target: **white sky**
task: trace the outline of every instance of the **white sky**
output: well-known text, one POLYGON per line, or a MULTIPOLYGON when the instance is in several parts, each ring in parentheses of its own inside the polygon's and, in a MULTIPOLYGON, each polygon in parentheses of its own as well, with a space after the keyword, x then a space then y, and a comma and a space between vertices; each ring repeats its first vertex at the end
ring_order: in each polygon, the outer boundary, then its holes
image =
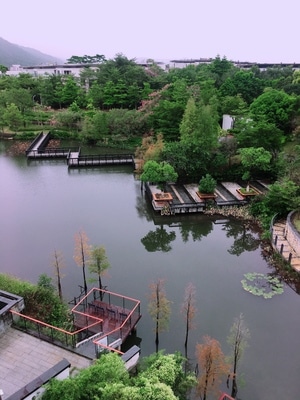
POLYGON ((104 54, 106 58, 112 58, 118 53, 122 53, 129 58, 146 58, 163 59, 213 57, 219 55, 233 61, 282 62, 300 62, 299 30, 300 0, 152 0, 1 0, 0 15, 0 37, 13 43, 34 48, 48 54, 65 59, 74 56, 104 54))

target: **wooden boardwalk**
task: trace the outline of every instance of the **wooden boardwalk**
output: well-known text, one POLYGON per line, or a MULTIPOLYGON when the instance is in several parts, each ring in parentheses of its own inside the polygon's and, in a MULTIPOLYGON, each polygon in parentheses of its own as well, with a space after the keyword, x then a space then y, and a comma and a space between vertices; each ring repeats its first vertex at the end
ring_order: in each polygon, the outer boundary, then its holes
MULTIPOLYGON (((198 185, 192 183, 183 185, 167 184, 165 189, 166 193, 170 193, 173 199, 162 201, 157 199, 157 194, 162 192, 154 185, 147 183, 145 185, 145 190, 151 200, 153 209, 161 213, 161 215, 170 215, 186 213, 200 213, 205 211, 208 205, 207 200, 199 197, 198 194, 198 185)), ((242 188, 238 184, 230 182, 219 182, 214 193, 216 197, 208 202, 218 207, 231 206, 242 206, 248 204, 248 200, 237 192, 237 189, 242 188)))
POLYGON ((47 147, 51 136, 49 132, 47 133, 41 132, 32 142, 26 151, 26 155, 28 159, 66 159, 69 168, 94 167, 98 166, 99 167, 107 165, 132 165, 135 170, 135 160, 133 154, 113 154, 81 155, 81 149, 77 147, 61 148, 51 148, 47 147))
POLYGON ((132 165, 135 169, 135 163, 133 154, 116 154, 94 155, 89 155, 83 156, 75 153, 71 153, 71 154, 68 158, 68 167, 71 168, 89 167, 109 165, 132 165))

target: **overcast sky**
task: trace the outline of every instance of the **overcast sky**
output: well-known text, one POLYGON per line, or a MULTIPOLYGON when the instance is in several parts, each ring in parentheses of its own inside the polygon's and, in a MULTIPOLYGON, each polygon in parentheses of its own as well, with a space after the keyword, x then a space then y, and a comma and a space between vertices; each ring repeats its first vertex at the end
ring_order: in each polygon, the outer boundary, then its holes
POLYGON ((164 59, 212 57, 219 55, 233 61, 282 62, 300 62, 299 30, 300 0, 119 0, 7 0, 2 0, 0 10, 1 19, 0 28, 0 37, 17 44, 34 48, 48 54, 65 59, 73 55, 86 55, 104 54, 106 58, 112 58, 118 53, 122 53, 129 58, 145 58, 164 59))

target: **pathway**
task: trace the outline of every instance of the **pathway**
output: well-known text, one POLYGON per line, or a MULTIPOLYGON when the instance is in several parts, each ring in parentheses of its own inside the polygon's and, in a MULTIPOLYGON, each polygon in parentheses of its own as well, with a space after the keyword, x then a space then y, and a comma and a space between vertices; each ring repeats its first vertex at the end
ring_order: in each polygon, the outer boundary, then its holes
POLYGON ((80 369, 88 367, 91 363, 91 360, 63 349, 54 345, 17 330, 13 328, 9 328, 6 332, 0 335, 0 388, 4 393, 2 399, 4 400, 26 385, 52 367, 64 358, 70 362, 72 368, 80 369))
POLYGON ((289 261, 290 256, 291 258, 290 263, 293 269, 300 273, 300 257, 290 245, 288 241, 285 236, 285 232, 286 220, 279 220, 273 225, 272 236, 272 243, 276 248, 282 255, 285 260, 289 261))

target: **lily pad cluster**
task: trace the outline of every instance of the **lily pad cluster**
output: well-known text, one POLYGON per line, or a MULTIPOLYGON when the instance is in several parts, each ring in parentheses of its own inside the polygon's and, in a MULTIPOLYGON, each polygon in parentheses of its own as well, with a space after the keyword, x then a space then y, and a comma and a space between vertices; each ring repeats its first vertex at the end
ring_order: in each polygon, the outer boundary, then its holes
POLYGON ((248 273, 244 275, 246 279, 241 280, 244 290, 245 290, 257 296, 261 296, 267 299, 271 298, 277 294, 282 294, 284 290, 283 285, 278 278, 268 275, 260 273, 248 273))

